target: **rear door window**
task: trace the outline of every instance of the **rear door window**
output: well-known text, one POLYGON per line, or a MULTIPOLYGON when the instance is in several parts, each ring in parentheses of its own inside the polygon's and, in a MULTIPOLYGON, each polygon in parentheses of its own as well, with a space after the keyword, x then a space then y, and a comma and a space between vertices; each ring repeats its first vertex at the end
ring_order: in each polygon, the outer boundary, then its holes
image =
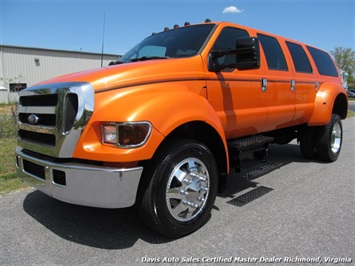
POLYGON ((267 62, 268 68, 271 70, 289 71, 288 70, 287 64, 285 58, 285 57, 281 48, 281 47, 276 38, 262 34, 257 34, 262 47, 264 51, 267 62))
POLYGON ((312 68, 309 60, 304 50, 301 45, 286 41, 287 46, 291 55, 295 68, 296 72, 305 73, 313 73, 312 68))

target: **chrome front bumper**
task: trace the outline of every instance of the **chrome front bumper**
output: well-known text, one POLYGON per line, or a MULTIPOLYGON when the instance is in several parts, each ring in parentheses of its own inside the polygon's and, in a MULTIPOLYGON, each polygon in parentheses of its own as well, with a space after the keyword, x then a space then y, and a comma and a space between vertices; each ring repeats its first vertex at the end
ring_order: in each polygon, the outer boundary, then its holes
POLYGON ((26 183, 47 194, 52 197, 65 202, 87 206, 107 208, 122 208, 132 206, 135 202, 139 183, 143 169, 143 167, 139 167, 124 169, 75 163, 56 163, 31 156, 22 152, 22 147, 16 147, 16 163, 17 175, 26 183))

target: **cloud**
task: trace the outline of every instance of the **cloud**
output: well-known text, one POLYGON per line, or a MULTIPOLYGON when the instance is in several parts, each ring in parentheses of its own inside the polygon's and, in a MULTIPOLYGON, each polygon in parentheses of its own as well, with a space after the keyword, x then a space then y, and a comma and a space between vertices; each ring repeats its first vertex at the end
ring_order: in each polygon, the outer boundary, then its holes
POLYGON ((230 7, 225 7, 222 13, 241 13, 245 11, 243 9, 239 9, 235 6, 228 6, 230 7))

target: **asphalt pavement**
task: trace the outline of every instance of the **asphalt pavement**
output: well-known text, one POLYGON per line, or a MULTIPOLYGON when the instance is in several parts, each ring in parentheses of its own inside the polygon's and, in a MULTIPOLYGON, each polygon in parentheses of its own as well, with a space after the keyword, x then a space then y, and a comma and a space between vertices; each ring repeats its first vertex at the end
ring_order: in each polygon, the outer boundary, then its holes
POLYGON ((134 208, 112 210, 84 207, 62 203, 31 188, 0 196, 0 265, 140 265, 156 263, 175 265, 207 265, 224 264, 311 265, 315 264, 328 265, 334 264, 347 265, 355 265, 355 154, 355 117, 343 121, 344 133, 344 141, 342 151, 338 161, 329 164, 318 161, 303 160, 296 142, 281 146, 271 145, 269 151, 269 162, 263 165, 250 161, 246 162, 250 168, 238 175, 231 173, 228 178, 228 191, 218 196, 209 222, 196 232, 186 237, 176 240, 167 239, 159 236, 149 230, 140 219, 134 208))
POLYGON ((354 100, 350 100, 352 101, 349 101, 349 110, 353 111, 354 113, 355 111, 355 101, 354 100))

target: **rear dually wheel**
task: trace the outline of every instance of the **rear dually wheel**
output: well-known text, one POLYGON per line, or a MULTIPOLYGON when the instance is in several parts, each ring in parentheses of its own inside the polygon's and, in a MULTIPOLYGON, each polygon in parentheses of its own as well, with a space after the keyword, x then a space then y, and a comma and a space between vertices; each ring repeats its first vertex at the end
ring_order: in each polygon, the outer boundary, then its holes
POLYGON ((338 158, 341 150, 343 134, 342 124, 340 116, 336 114, 333 114, 329 123, 325 126, 318 128, 317 135, 316 149, 319 156, 321 160, 332 162, 336 161, 338 158))

